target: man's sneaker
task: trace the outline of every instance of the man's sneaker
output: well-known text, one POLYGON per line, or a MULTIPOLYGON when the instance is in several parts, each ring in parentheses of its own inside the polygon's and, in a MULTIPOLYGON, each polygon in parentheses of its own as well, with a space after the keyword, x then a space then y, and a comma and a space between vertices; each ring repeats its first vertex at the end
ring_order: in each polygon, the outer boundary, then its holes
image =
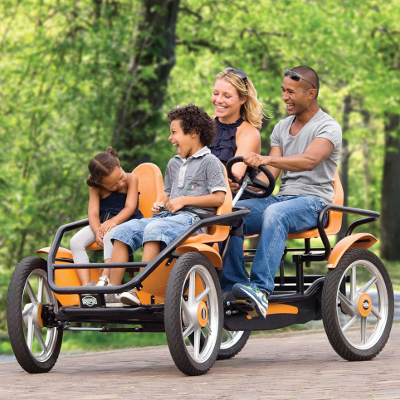
POLYGON ((106 306, 107 307, 122 307, 122 304, 120 300, 120 294, 116 294, 112 293, 110 294, 106 294, 104 295, 106 306))
POLYGON ((141 304, 140 300, 138 297, 134 287, 134 289, 131 290, 127 292, 123 292, 120 296, 120 300, 124 305, 135 306, 140 306, 141 304))
POLYGON ((97 286, 106 286, 110 284, 110 281, 108 277, 106 276, 100 276, 100 277, 98 281, 97 286))
POLYGON ((268 303, 267 297, 264 292, 252 287, 237 283, 233 287, 232 291, 234 296, 238 299, 242 299, 251 300, 255 302, 256 306, 256 310, 259 315, 261 314, 265 319, 267 315, 268 303))

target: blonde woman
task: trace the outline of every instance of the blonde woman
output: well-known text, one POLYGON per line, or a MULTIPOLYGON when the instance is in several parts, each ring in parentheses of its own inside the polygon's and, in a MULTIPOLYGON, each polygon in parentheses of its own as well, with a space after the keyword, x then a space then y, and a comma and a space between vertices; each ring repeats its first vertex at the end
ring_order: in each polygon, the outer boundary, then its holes
MULTIPOLYGON (((225 165, 228 160, 235 156, 242 156, 250 152, 261 153, 261 140, 260 131, 263 117, 267 119, 270 117, 265 116, 263 106, 257 99, 257 92, 253 84, 244 72, 234 68, 230 67, 225 69, 216 75, 215 82, 211 98, 215 112, 214 119, 217 130, 217 135, 215 140, 210 147, 212 153, 225 165)), ((247 166, 243 163, 238 163, 233 166, 232 171, 234 175, 240 178, 244 173, 247 166)), ((230 186, 234 189, 235 185, 230 186)))

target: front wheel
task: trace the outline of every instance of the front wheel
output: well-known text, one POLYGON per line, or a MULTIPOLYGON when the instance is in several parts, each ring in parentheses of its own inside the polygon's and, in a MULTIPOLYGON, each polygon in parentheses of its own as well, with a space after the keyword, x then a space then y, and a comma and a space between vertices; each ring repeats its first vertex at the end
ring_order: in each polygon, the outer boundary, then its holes
POLYGON ((210 262, 204 255, 197 253, 188 253, 180 257, 171 271, 166 290, 164 316, 165 328, 169 349, 174 362, 181 372, 192 376, 205 374, 215 362, 220 346, 223 321, 222 296, 219 282, 215 269, 210 262))
POLYGON ((43 326, 42 315, 41 311, 44 304, 51 305, 54 311, 58 311, 58 303, 47 282, 47 276, 46 261, 37 257, 27 257, 20 262, 13 273, 10 281, 7 300, 7 320, 9 337, 16 359, 24 370, 30 373, 40 373, 49 372, 55 364, 60 352, 62 341, 63 332, 61 328, 48 328, 43 326))
POLYGON ((329 270, 325 280, 322 295, 322 314, 325 331, 334 350, 343 358, 349 361, 359 361, 370 360, 377 356, 384 347, 389 337, 393 321, 394 305, 394 299, 391 281, 385 266, 375 254, 363 248, 353 248, 345 252, 335 269, 329 270))

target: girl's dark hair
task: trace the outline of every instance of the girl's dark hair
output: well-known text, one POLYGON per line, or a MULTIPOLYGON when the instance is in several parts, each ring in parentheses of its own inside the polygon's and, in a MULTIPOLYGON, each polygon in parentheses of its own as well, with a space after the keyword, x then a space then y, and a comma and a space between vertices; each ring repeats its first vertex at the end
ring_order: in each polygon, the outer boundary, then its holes
POLYGON ((100 153, 95 156, 89 163, 88 167, 90 175, 86 182, 88 186, 93 187, 101 187, 101 182, 103 178, 111 174, 115 167, 120 167, 120 162, 118 158, 118 152, 114 150, 111 146, 108 146, 105 152, 100 153))
POLYGON ((204 146, 208 146, 213 143, 216 135, 216 128, 213 120, 209 117, 205 111, 191 103, 189 105, 175 108, 168 114, 168 119, 170 123, 175 120, 179 120, 181 127, 185 135, 194 132, 200 135, 200 141, 204 146))

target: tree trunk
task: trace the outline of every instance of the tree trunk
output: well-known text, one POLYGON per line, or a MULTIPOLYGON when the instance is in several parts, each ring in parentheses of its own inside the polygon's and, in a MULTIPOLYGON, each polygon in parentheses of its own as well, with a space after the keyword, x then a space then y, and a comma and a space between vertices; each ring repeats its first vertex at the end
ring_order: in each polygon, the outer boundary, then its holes
MULTIPOLYGON (((348 181, 349 161, 351 153, 349 149, 348 141, 345 137, 346 132, 349 130, 349 120, 350 114, 352 110, 351 105, 351 95, 347 95, 343 101, 342 109, 343 115, 342 132, 343 136, 341 148, 340 163, 340 179, 343 187, 344 193, 344 206, 348 206, 348 190, 349 186, 348 181)), ((337 241, 343 238, 347 229, 348 225, 348 215, 344 212, 342 222, 342 226, 337 236, 337 241)))
POLYGON ((385 153, 382 185, 381 216, 381 257, 390 261, 400 260, 400 163, 400 115, 396 114, 388 114, 385 124, 385 153))
POLYGON ((118 105, 116 123, 112 143, 118 151, 122 165, 131 169, 140 162, 150 160, 145 151, 154 141, 156 134, 155 130, 161 118, 160 110, 165 96, 168 78, 175 63, 175 29, 180 0, 143 0, 142 7, 142 20, 139 25, 137 33, 133 43, 128 72, 129 78, 121 100, 118 105))

